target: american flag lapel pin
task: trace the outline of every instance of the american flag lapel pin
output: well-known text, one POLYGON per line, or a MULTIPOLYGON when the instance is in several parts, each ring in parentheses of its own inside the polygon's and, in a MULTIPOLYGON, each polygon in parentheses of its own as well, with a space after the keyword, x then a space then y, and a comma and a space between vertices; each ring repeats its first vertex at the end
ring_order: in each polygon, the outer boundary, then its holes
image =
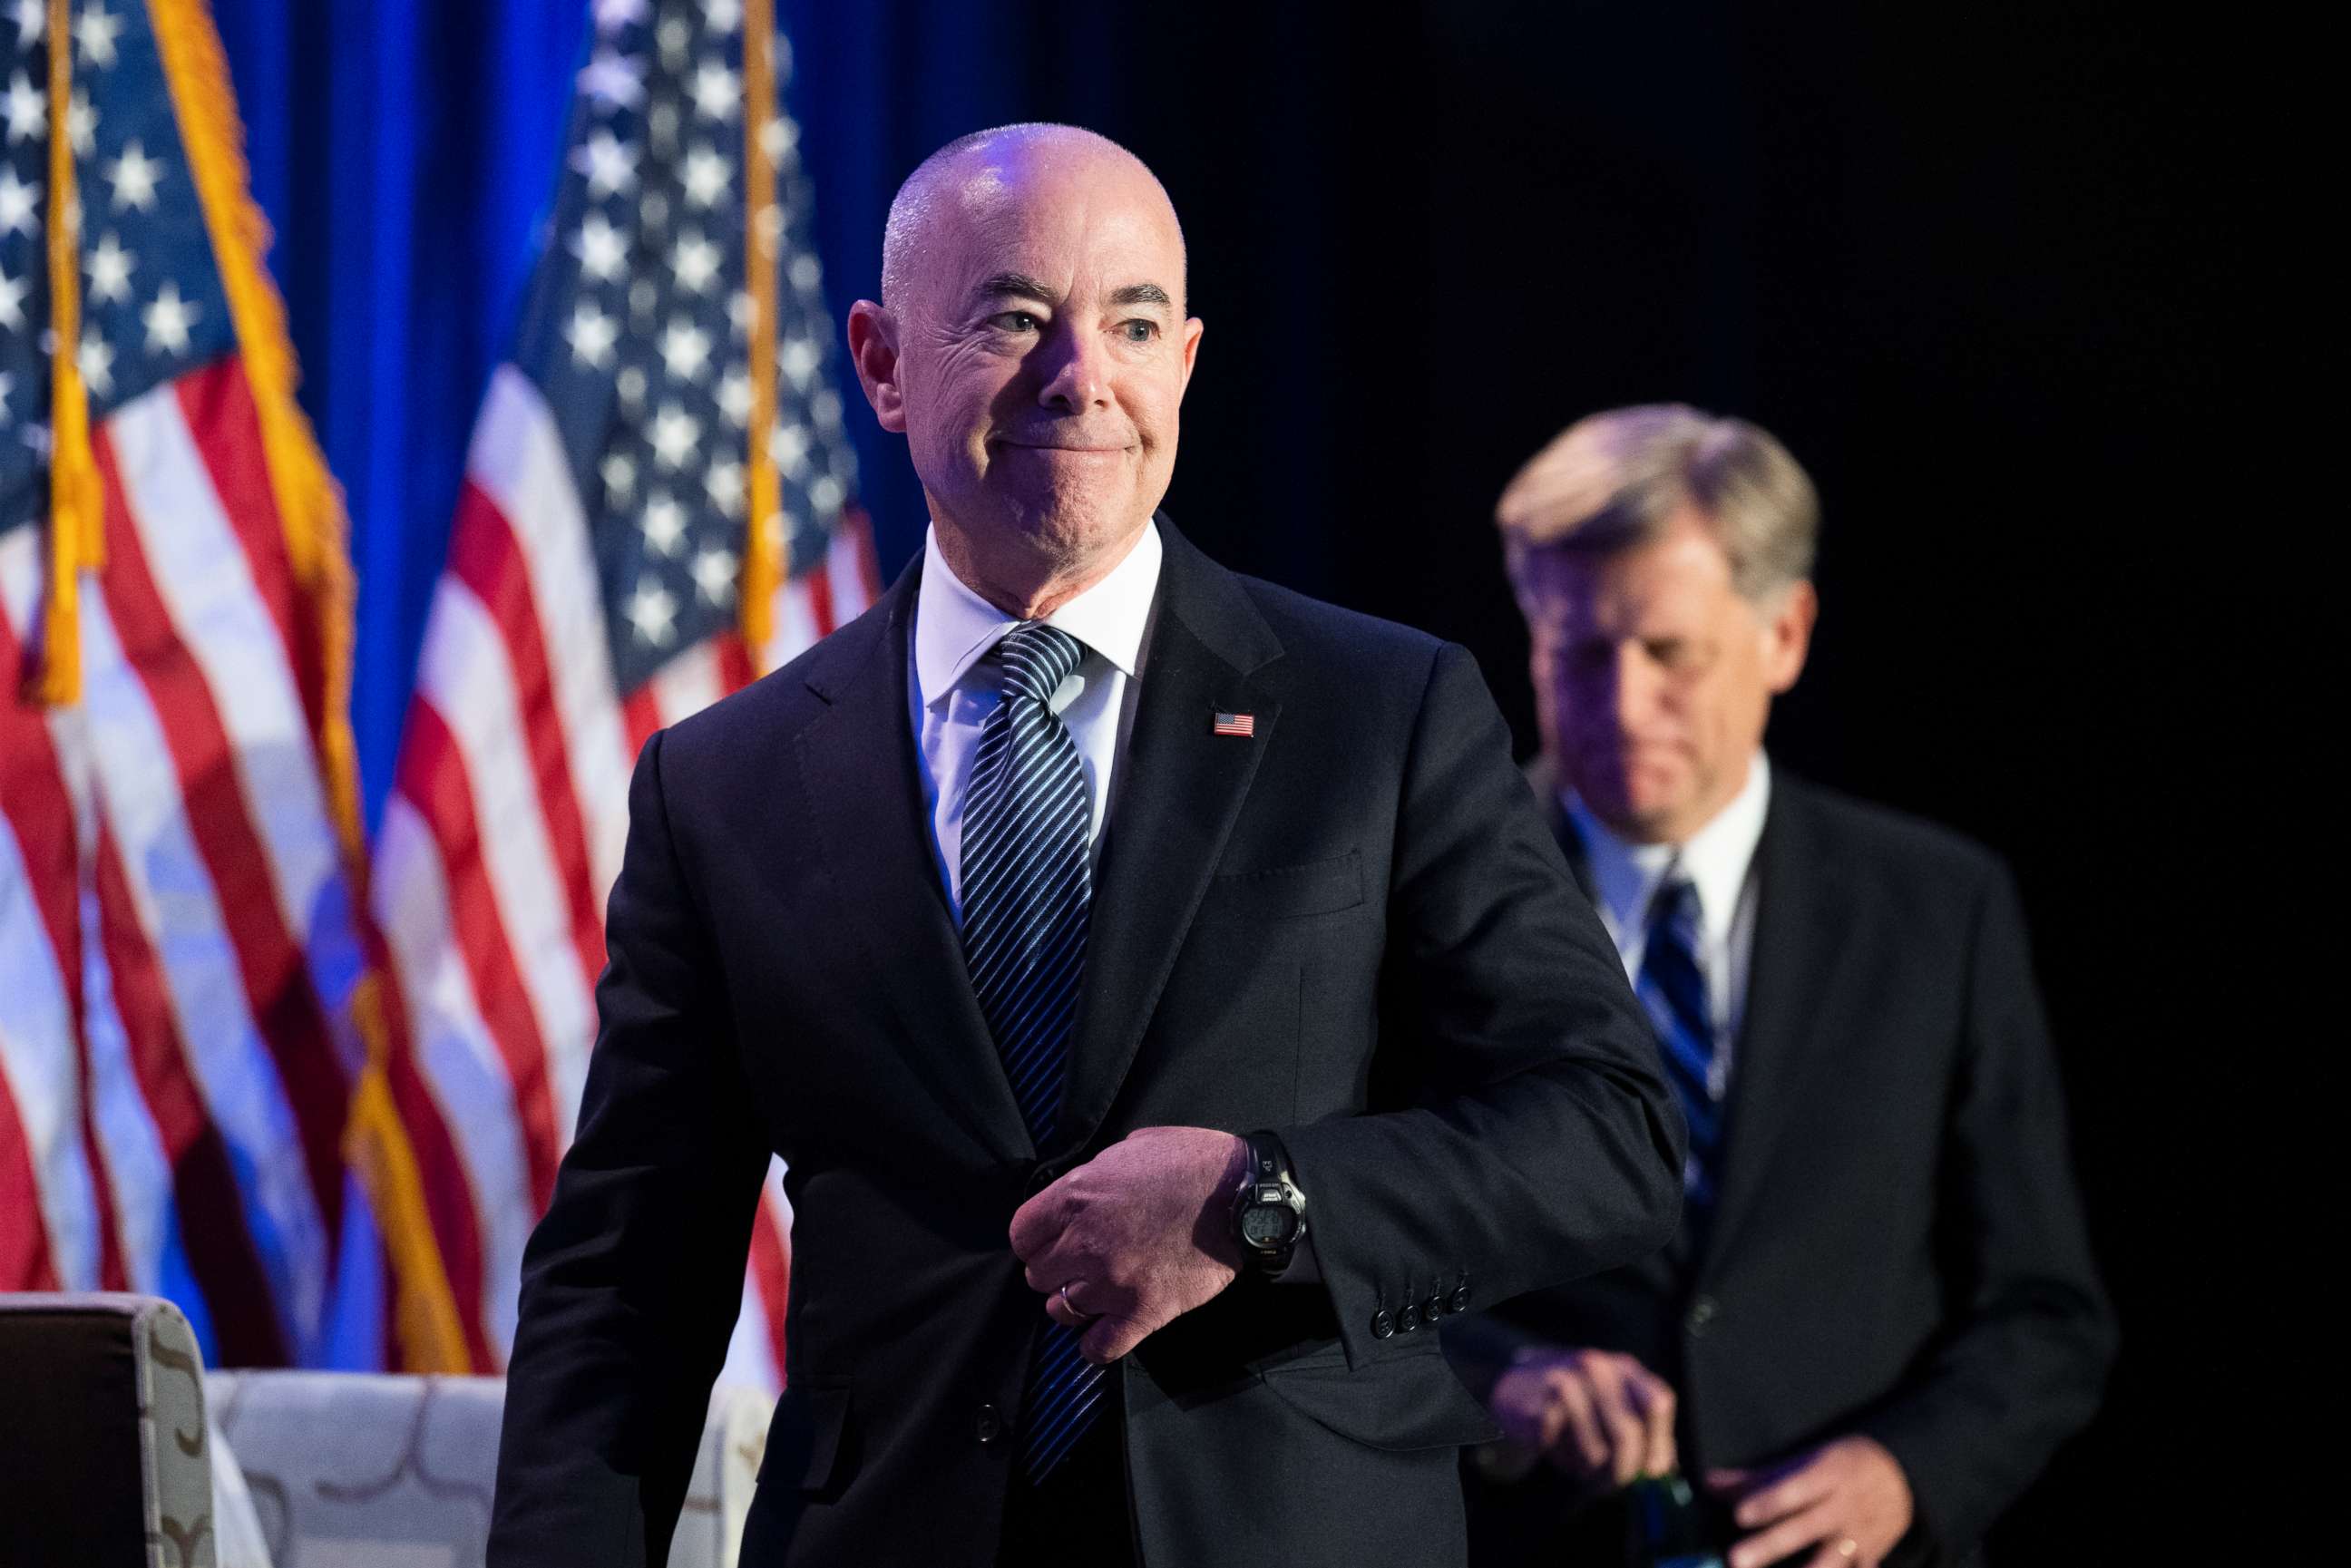
POLYGON ((1217 736, 1246 737, 1254 737, 1254 716, 1247 713, 1215 712, 1212 716, 1212 733, 1217 736))

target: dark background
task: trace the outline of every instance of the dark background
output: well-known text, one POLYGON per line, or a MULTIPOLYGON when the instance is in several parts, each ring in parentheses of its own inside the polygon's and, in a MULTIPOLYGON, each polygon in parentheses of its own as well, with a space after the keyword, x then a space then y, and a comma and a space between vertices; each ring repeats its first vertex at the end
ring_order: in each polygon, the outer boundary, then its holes
MULTIPOLYGON (((2297 549, 2312 522, 2274 499, 2309 450, 2281 433, 2246 350, 2305 332, 2250 235, 2269 198, 2274 148, 2249 129, 2220 17, 2161 21, 2151 7, 1502 4, 1140 7, 784 0, 799 117, 833 312, 876 288, 881 219, 897 179, 949 136, 1012 119, 1071 119, 1126 141, 1162 174, 1188 228, 1195 311, 1208 321, 1169 510, 1226 563, 1466 643, 1531 747, 1524 650, 1488 517, 1512 469, 1573 417, 1624 402, 1678 399, 1761 421, 1808 465, 1823 497, 1823 620, 1809 674, 1776 716, 1770 746, 1782 767, 1953 824, 2009 855, 2021 877, 2070 1091, 2095 1239, 2120 1312, 2125 1348, 2105 1413, 2001 1531, 2007 1563, 2215 1559, 2224 1524, 2238 1548, 2281 1439, 2249 1413, 2291 1344, 2288 1255, 2265 1236, 2280 1077, 2257 1061, 2296 1036, 2244 1002, 2317 957, 2305 838, 2291 811, 2297 549)), ((475 400, 508 329, 583 28, 577 0, 311 8, 296 0, 220 0, 315 417, 350 495, 362 583, 359 723, 371 803, 380 800, 475 400)), ((914 551, 925 519, 902 447, 852 414, 885 570, 914 551)))

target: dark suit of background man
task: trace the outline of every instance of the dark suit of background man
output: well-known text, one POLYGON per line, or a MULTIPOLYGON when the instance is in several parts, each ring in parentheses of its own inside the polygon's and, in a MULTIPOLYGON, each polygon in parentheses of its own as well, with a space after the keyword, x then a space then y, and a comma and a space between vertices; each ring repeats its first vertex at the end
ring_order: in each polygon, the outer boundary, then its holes
POLYGON ((1645 1022, 1604 933, 1510 759, 1506 729, 1465 652, 1225 572, 1157 517, 1202 324, 1186 317, 1183 236, 1164 192, 1140 162, 1088 131, 1029 125, 956 142, 918 169, 892 207, 881 300, 853 307, 849 345, 879 422, 906 434, 934 524, 925 554, 871 612, 751 689, 653 739, 639 761, 580 1129, 526 1259, 490 1555, 501 1568, 660 1562, 735 1306, 762 1169, 780 1151, 795 1214, 788 1379, 743 1543, 747 1564, 1203 1564, 1426 1568, 1463 1558, 1458 1449, 1495 1430, 1446 1365, 1431 1320, 1653 1251, 1673 1228, 1681 1128, 1645 1022), (1247 1252, 1231 1228, 1246 1175, 1268 1245, 1247 1252), (1304 1194, 1304 1245, 1279 1253, 1304 1194))
POLYGON ((1752 425, 1663 405, 1599 414, 1573 427, 1526 465, 1498 508, 1510 573, 1528 623, 1543 742, 1537 787, 1648 1011, 1689 1124, 1685 1224, 1667 1251, 1447 1326, 1448 1343, 1517 1446, 1483 1450, 1471 1500, 1474 1560, 1492 1565, 1612 1560, 1626 1523, 1605 1496, 1637 1474, 1684 1469, 1736 1511, 1731 1564, 1965 1562, 1987 1527, 2093 1413, 2114 1343, 2068 1164, 2064 1109, 2011 876, 1990 853, 1946 831, 1805 783, 1771 767, 1760 747, 1770 701, 1798 678, 1814 617, 1813 486, 1779 444, 1752 425))

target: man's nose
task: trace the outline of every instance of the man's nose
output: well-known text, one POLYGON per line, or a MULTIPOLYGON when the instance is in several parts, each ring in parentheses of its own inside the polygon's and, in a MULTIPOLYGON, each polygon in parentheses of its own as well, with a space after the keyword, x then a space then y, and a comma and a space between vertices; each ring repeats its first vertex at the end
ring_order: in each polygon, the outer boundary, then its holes
POLYGON ((1072 415, 1108 403, 1105 365, 1102 345, 1092 332, 1057 326, 1038 350, 1047 357, 1039 399, 1040 404, 1072 415))
POLYGON ((1613 663, 1613 680, 1615 718, 1620 735, 1635 734, 1655 703, 1655 675, 1649 663, 1637 649, 1620 647, 1613 663))

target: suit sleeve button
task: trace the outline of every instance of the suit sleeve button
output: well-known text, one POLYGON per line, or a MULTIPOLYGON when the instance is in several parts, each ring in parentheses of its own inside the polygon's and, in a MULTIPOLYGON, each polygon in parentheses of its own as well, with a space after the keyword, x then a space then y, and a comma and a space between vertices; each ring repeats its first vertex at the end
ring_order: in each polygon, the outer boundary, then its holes
POLYGON ((1701 1337, 1708 1332, 1718 1317, 1720 1309, 1713 1297, 1701 1295, 1692 1301, 1685 1315, 1685 1329, 1691 1337, 1701 1337))
POLYGON ((1448 1310, 1453 1312, 1460 1312, 1468 1310, 1470 1300, 1469 1289, 1465 1283, 1455 1288, 1448 1299, 1448 1310))
POLYGON ((1432 1295, 1421 1305, 1424 1322, 1434 1323, 1447 1312, 1447 1298, 1440 1292, 1432 1295))
POLYGON ((1371 1321, 1371 1331, 1374 1338, 1384 1340, 1392 1336, 1397 1331, 1395 1316, 1389 1310, 1382 1309, 1375 1312, 1371 1321))
POLYGON ((1408 1302, 1402 1308, 1398 1317, 1398 1329, 1407 1333, 1416 1331, 1421 1325, 1421 1311, 1417 1303, 1408 1302))
POLYGON ((992 1404, 983 1404, 978 1408, 976 1423, 976 1433, 977 1439, 983 1446, 993 1445, 1002 1437, 1003 1422, 999 1410, 992 1404))

